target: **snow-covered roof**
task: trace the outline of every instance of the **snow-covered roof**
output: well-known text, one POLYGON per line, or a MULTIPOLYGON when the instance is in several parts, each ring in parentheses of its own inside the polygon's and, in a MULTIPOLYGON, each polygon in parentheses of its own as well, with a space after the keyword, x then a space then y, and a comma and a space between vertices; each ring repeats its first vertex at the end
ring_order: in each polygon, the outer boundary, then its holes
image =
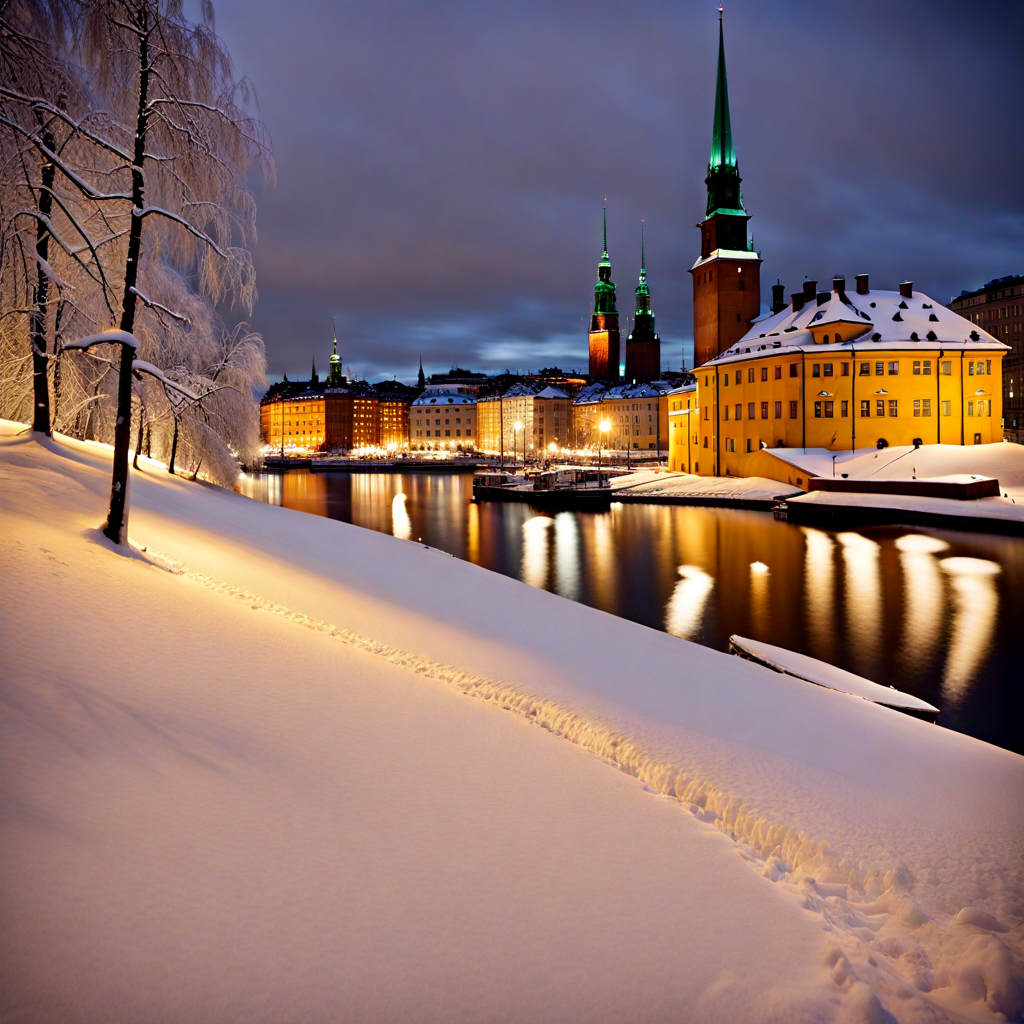
POLYGON ((742 339, 706 365, 717 364, 759 356, 769 350, 783 348, 821 351, 825 344, 846 351, 854 344, 860 352, 868 345, 912 349, 922 343, 940 344, 945 348, 965 348, 1007 349, 1005 345, 958 314, 918 290, 905 297, 898 291, 871 290, 863 294, 832 292, 820 306, 810 299, 802 308, 794 310, 792 303, 781 311, 758 319, 742 339))
POLYGON ((601 402, 608 389, 608 385, 604 382, 596 382, 585 387, 578 393, 574 400, 575 405, 593 404, 601 402))
POLYGON ((568 396, 560 390, 554 387, 549 385, 535 395, 539 398, 555 398, 566 399, 568 396))
POLYGON ((464 406, 477 404, 475 397, 449 393, 431 394, 425 393, 411 403, 412 407, 464 406))

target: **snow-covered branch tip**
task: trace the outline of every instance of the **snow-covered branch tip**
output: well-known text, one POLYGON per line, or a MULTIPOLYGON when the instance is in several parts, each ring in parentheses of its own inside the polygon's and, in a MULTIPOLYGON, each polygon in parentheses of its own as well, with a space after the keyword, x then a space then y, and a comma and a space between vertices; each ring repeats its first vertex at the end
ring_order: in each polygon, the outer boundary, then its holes
POLYGON ((221 249, 219 245, 208 235, 191 224, 186 219, 163 208, 155 206, 150 206, 143 208, 133 208, 131 212, 134 217, 142 218, 153 214, 161 216, 179 224, 196 237, 207 244, 222 258, 228 259, 228 253, 221 249))
POLYGON ((163 305, 150 299, 138 289, 134 286, 129 289, 146 306, 163 312, 175 319, 186 324, 191 324, 189 317, 183 314, 178 313, 163 305))
POLYGON ((202 397, 197 395, 176 382, 165 376, 164 372, 153 364, 143 360, 135 360, 133 364, 133 371, 139 373, 146 373, 156 378, 166 387, 176 391, 193 402, 200 402, 202 397))
POLYGON ((119 344, 130 347, 137 351, 140 344, 133 334, 120 330, 112 329, 103 332, 85 337, 76 341, 62 342, 60 347, 61 351, 68 350, 87 350, 99 344, 119 344))

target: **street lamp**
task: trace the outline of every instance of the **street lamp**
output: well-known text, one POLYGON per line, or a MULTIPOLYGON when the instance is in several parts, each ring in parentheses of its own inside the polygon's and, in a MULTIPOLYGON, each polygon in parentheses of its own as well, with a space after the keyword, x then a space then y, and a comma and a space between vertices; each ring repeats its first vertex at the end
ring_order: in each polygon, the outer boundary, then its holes
POLYGON ((609 431, 611 426, 610 422, 607 420, 601 420, 599 428, 599 468, 598 485, 601 486, 601 463, 602 457, 603 435, 609 431))

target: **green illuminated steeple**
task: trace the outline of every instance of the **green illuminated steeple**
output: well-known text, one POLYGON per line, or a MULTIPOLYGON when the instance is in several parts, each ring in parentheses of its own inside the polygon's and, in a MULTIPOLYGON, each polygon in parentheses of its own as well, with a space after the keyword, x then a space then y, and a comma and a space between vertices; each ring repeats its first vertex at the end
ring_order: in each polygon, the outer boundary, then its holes
POLYGON ((330 366, 327 382, 327 386, 340 386, 345 382, 342 373, 342 361, 337 352, 337 344, 336 323, 334 329, 334 333, 333 352, 329 360, 330 366))
POLYGON ((720 213, 745 216, 740 187, 740 179, 732 136, 724 45, 724 34, 722 22, 722 10, 720 6, 720 19, 719 48, 712 144, 706 183, 708 188, 707 217, 720 213))
POLYGON ((598 279, 594 291, 594 314, 616 313, 616 291, 615 286, 611 280, 611 267, 608 253, 607 240, 607 218, 605 207, 604 214, 603 247, 602 258, 598 265, 598 279))
POLYGON ((641 268, 639 282, 636 291, 636 311, 637 317, 646 316, 651 318, 651 325, 653 331, 653 316, 651 312, 651 304, 650 293, 646 278, 644 230, 642 226, 641 251, 641 268))
POLYGON ((645 245, 644 229, 642 225, 641 236, 641 267, 638 286, 635 291, 636 305, 633 328, 626 341, 625 364, 626 380, 640 383, 654 379, 658 376, 660 364, 660 339, 657 333, 655 318, 651 309, 651 298, 646 276, 645 245))

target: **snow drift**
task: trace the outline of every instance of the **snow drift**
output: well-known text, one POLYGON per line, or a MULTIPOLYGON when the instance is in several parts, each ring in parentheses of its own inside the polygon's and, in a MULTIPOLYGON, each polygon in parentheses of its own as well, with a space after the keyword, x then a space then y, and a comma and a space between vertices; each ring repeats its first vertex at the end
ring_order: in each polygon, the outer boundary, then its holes
MULTIPOLYGON (((515 864, 497 854, 493 870, 522 886, 542 877, 545 848, 576 867, 624 847, 664 890, 632 889, 622 865, 580 903, 564 904, 571 874, 553 872, 559 886, 543 890, 592 935, 621 919, 635 946, 619 963, 591 943, 586 963, 567 964, 548 933, 490 892, 473 921, 506 964, 534 949, 545 961, 546 999, 510 994, 499 968, 469 1009, 429 970, 401 988, 409 1001, 366 1003, 362 1016, 393 1020, 411 1012, 423 1019, 664 1017, 778 1019, 1012 1020, 1024 1007, 1024 859, 1022 853, 1024 758, 862 701, 830 692, 556 597, 411 543, 145 471, 134 476, 132 538, 150 562, 121 558, 92 541, 110 456, 100 446, 6 438, 0 445, 5 578, 4 647, 15 654, 0 676, 5 688, 5 732, 17 731, 21 716, 48 722, 37 679, 73 660, 85 663, 87 685, 114 701, 91 645, 123 636, 122 626, 104 631, 81 611, 91 592, 122 603, 141 644, 132 676, 157 703, 182 701, 186 718, 213 695, 242 719, 231 745, 242 747, 271 726, 247 702, 248 686, 221 693, 228 664, 252 677, 252 698, 291 721, 281 702, 311 703, 314 718, 368 677, 388 679, 387 710, 369 731, 377 770, 438 758, 437 744, 463 745, 443 724, 457 707, 410 681, 410 672, 513 712, 541 728, 505 740, 512 763, 549 755, 542 737, 550 732, 640 780, 677 819, 653 841, 636 819, 639 786, 612 808, 607 770, 596 759, 569 815, 585 825, 577 842, 552 824, 551 801, 581 764, 567 762, 536 789, 518 779, 491 792, 487 815, 525 827, 504 805, 532 794, 544 824, 515 864), (173 635, 194 606, 210 624, 192 624, 202 658, 190 658, 184 676, 146 652, 168 628, 173 635), (620 988, 635 951, 646 964, 678 963, 678 978, 654 971, 631 997, 620 988), (682 891, 700 931, 669 934, 662 902, 678 911, 682 891), (442 702, 407 729, 397 747, 387 731, 429 697, 442 702), (64 610, 60 628, 26 614, 25 603, 64 610), (68 584, 49 574, 52 555, 84 603, 66 606, 68 584), (317 660, 349 667, 325 690, 317 660), (650 939, 638 939, 632 900, 649 915, 650 939), (778 955, 789 952, 792 966, 777 985, 778 955), (587 831, 594 814, 607 814, 608 831, 587 831), (740 884, 729 849, 738 850, 747 866, 740 884), (605 992, 605 1002, 586 1002, 586 986, 605 992), (240 628, 256 612, 262 626, 240 628), (38 649, 33 630, 53 642, 38 649), (130 611, 140 596, 149 613, 130 611)), ((4 873, 39 892, 32 867, 42 848, 31 786, 24 782, 5 801, 4 873)), ((18 901, 19 913, 5 912, 5 947, 36 981, 85 977, 25 960, 51 930, 67 924, 64 905, 38 912, 18 901)), ((416 792, 439 816, 471 830, 458 789, 439 783, 416 792)), ((369 880, 391 942, 399 942, 410 893, 389 894, 369 880)), ((13 747, 10 778, 36 772, 49 754, 45 738, 13 747)), ((327 716, 340 738, 338 777, 348 777, 345 742, 361 748, 348 719, 327 716)), ((348 988, 313 984, 319 1013, 340 990, 343 1001, 364 990, 346 974, 348 988)), ((485 743, 459 767, 471 791, 489 756, 485 743)), ((161 788, 152 778, 110 813, 148 805, 161 788)), ((305 741, 297 731, 279 751, 282 766, 302 761, 305 741)), ((135 831, 114 828, 122 857, 147 844, 135 831)), ((273 839, 287 876, 297 857, 273 839)), ((350 938, 331 947, 363 963, 350 938)), ((117 987, 108 964, 101 963, 100 986, 117 987)), ((462 880, 441 887, 458 906, 462 880)), ((437 951, 423 948, 421 958, 436 968, 437 951)), ((369 843, 384 863, 397 854, 369 843)), ((191 644, 181 635, 163 654, 191 644)), ((479 737, 497 725, 480 717, 479 737)), ((134 1009, 153 1019, 152 1001, 134 1009)), ((166 874, 149 881, 161 892, 166 874)))

